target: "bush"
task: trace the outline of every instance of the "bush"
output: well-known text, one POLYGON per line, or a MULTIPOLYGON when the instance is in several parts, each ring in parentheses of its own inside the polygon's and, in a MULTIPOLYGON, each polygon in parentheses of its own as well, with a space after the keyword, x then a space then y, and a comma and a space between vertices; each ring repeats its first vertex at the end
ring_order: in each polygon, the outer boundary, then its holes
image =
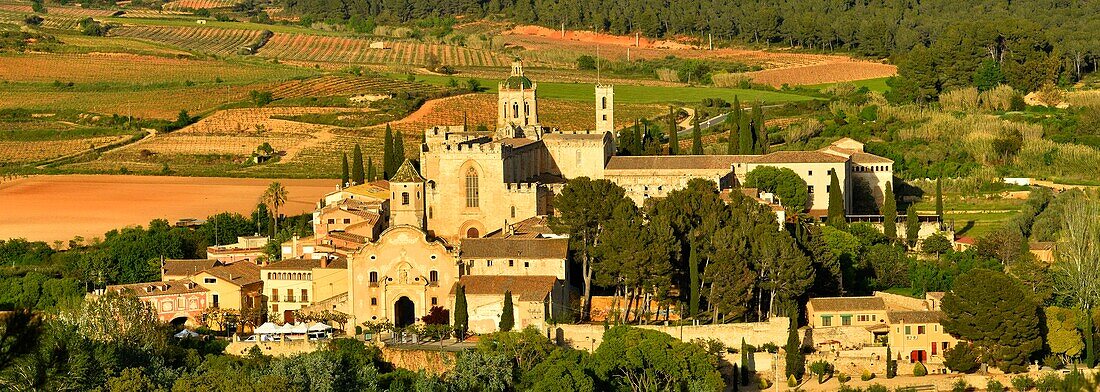
POLYGON ((758 377, 758 383, 760 390, 766 390, 771 387, 771 385, 770 380, 764 377, 758 377))
POLYGON ((1056 391, 1061 384, 1061 380, 1059 376, 1055 373, 1051 372, 1044 375, 1037 381, 1035 385, 1037 390, 1045 392, 1048 391, 1056 391))
POLYGON ((952 392, 967 392, 970 388, 969 384, 965 380, 960 378, 956 382, 952 384, 952 392))
POLYGON ((798 386, 798 381, 793 374, 788 377, 787 384, 789 388, 794 388, 798 386))
POLYGON ((923 363, 917 362, 914 366, 913 372, 915 376, 920 377, 925 376, 929 373, 928 372, 927 368, 925 367, 923 363))
POLYGON ((873 373, 866 369, 861 373, 861 377, 860 377, 862 381, 868 381, 874 378, 875 376, 873 373))
POLYGON ((944 359, 946 367, 954 372, 968 373, 972 373, 977 370, 979 366, 978 361, 977 354, 969 344, 960 341, 952 348, 944 352, 944 359))
POLYGON ((869 386, 866 391, 869 392, 889 392, 888 388, 880 384, 875 383, 869 386))
POLYGON ((1036 385, 1035 381, 1027 375, 1020 375, 1015 377, 1011 381, 1013 387, 1018 391, 1026 391, 1032 388, 1036 385))
POLYGON ((845 373, 840 372, 836 373, 836 377, 840 383, 844 383, 849 382, 851 378, 852 377, 845 373))
POLYGON ((819 360, 814 362, 810 365, 810 371, 817 376, 819 384, 822 383, 826 380, 825 375, 831 372, 832 366, 827 362, 823 360, 819 360))
POLYGON ((987 382, 986 389, 989 392, 1005 392, 1006 390, 1003 384, 995 379, 991 379, 987 382))

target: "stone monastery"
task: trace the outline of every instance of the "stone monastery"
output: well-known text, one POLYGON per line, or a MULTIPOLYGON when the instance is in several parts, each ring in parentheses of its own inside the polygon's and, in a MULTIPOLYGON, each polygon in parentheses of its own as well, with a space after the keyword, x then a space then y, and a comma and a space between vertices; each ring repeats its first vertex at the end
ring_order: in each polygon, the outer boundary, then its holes
MULTIPOLYGON (((892 176, 892 161, 864 152, 862 143, 845 138, 817 151, 778 151, 762 155, 645 156, 637 157, 615 156, 614 87, 596 84, 593 132, 564 132, 539 123, 538 84, 525 76, 521 63, 514 62, 509 77, 499 84, 496 130, 482 133, 459 126, 436 126, 424 131, 424 142, 419 149, 418 166, 407 160, 390 180, 349 185, 327 195, 314 213, 314 235, 282 243, 283 261, 258 266, 262 286, 253 293, 239 295, 264 299, 244 301, 290 322, 296 311, 337 311, 350 315, 349 325, 386 321, 402 326, 415 323, 435 306, 452 310, 457 286, 464 287, 467 298, 472 333, 496 331, 507 290, 512 293, 516 327, 541 326, 580 307, 570 299, 568 237, 551 232, 547 217, 553 214, 553 200, 569 179, 585 176, 595 179, 607 179, 623 187, 635 202, 664 196, 695 178, 712 179, 723 191, 738 188, 748 172, 759 166, 790 168, 807 182, 810 214, 827 210, 830 173, 836 173, 844 191, 847 212, 852 210, 851 189, 861 180, 879 200, 892 176)), ((775 198, 742 189, 762 202, 775 198)), ((202 284, 210 297, 215 287, 202 284)), ((773 209, 781 214, 782 208, 773 203, 773 209)))

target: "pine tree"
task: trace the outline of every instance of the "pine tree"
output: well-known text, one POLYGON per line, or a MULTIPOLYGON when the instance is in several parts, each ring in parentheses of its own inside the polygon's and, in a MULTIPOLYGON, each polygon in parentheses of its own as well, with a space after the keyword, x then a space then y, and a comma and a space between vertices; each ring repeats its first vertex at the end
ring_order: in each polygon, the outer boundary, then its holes
POLYGON ((372 157, 367 157, 367 171, 366 178, 368 181, 372 181, 377 180, 377 174, 376 169, 372 161, 372 157))
POLYGON ((348 186, 349 180, 350 182, 349 165, 348 160, 346 152, 342 154, 342 163, 341 182, 340 186, 343 187, 348 186))
POLYGON ((500 320, 499 327, 500 331, 504 332, 511 331, 514 326, 513 303, 511 291, 505 291, 501 318, 500 320))
POLYGON ((690 246, 688 263, 689 273, 689 317, 697 317, 700 307, 700 288, 699 251, 695 245, 690 246))
POLYGON ((942 177, 937 177, 936 184, 936 213, 938 220, 941 231, 943 228, 943 206, 942 183, 942 177))
POLYGON ((910 205, 907 210, 906 221, 906 239, 909 246, 912 247, 916 245, 917 239, 919 233, 920 225, 916 211, 915 205, 910 205))
POLYGON ((356 184, 364 184, 364 171, 362 151, 360 145, 356 143, 353 150, 353 161, 351 169, 351 180, 356 184))
POLYGON ((393 175, 396 168, 392 164, 394 158, 393 147, 393 135, 392 130, 389 124, 387 124, 385 129, 383 145, 384 143, 383 160, 382 166, 383 168, 382 176, 387 180, 393 175))
POLYGON ((892 189, 891 182, 887 182, 885 186, 884 203, 883 211, 884 219, 884 234, 891 240, 896 240, 897 238, 896 224, 897 216, 897 210, 896 201, 892 189))
POLYGON ((835 228, 842 229, 846 227, 846 222, 843 193, 837 176, 835 171, 830 171, 829 199, 828 212, 828 219, 827 224, 835 228))
POLYGON ((742 386, 748 386, 750 381, 751 350, 750 349, 744 338, 742 338, 740 353, 741 354, 740 381, 742 386))
MULTIPOLYGON (((699 124, 699 116, 695 115, 693 123, 692 136, 693 141, 692 150, 692 155, 703 155, 703 147, 701 137, 701 130, 699 124)), ((695 112, 698 114, 698 111, 695 112)))
POLYGON ((454 329, 456 338, 463 341, 468 327, 468 316, 467 303, 464 286, 459 285, 456 289, 456 294, 454 316, 454 329))
POLYGON ((669 134, 668 138, 669 150, 668 148, 669 155, 679 155, 678 128, 676 124, 676 117, 673 106, 669 106, 669 134))
POLYGON ((801 346, 796 323, 797 317, 792 317, 790 322, 788 338, 785 348, 786 374, 789 377, 793 376, 797 380, 801 380, 805 372, 805 357, 801 350, 801 346))

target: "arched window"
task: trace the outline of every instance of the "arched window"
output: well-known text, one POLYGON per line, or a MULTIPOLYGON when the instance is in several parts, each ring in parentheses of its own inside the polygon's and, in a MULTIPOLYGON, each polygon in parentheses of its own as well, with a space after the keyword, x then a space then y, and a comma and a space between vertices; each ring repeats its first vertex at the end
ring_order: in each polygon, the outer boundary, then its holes
POLYGON ((524 104, 524 115, 529 117, 530 113, 529 103, 525 101, 524 104))
POLYGON ((467 238, 479 238, 479 231, 475 228, 472 227, 467 230, 467 238))
POLYGON ((430 271, 429 276, 429 282, 436 284, 438 283, 439 277, 438 271, 432 270, 434 271, 430 271))
POLYGON ((607 97, 601 97, 601 109, 607 109, 607 97))
POLYGON ((519 109, 518 102, 513 102, 513 118, 518 118, 519 113, 519 109))
POLYGON ((477 172, 471 167, 466 174, 466 208, 475 208, 479 207, 479 185, 477 172))

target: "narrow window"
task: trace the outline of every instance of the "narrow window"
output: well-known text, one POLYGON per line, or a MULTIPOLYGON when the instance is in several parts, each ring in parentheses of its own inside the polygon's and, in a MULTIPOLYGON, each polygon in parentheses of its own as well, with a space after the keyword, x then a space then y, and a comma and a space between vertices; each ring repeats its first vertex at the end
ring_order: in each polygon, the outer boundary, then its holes
POLYGON ((511 206, 511 211, 510 209, 511 214, 511 218, 516 218, 516 210, 515 206, 511 206))
POLYGON ((376 297, 372 297, 370 302, 371 306, 377 306, 377 299, 376 297))
POLYGON ((438 298, 436 297, 432 297, 431 300, 431 305, 434 306, 438 305, 438 298))
POLYGON ((832 316, 830 315, 823 315, 822 318, 822 326, 826 327, 831 326, 831 322, 832 316))
POLYGON ((429 276, 429 281, 434 284, 438 283, 439 277, 438 271, 432 270, 434 271, 430 271, 429 276))
MULTIPOLYGON (((607 109, 607 97, 601 97, 601 109, 607 109)), ((605 119, 606 121, 606 117, 605 115, 605 119)))
POLYGON ((374 271, 373 271, 369 273, 369 282, 372 283, 377 283, 378 281, 378 273, 374 271))
POLYGON ((408 192, 403 192, 402 195, 402 205, 409 205, 410 203, 410 196, 408 192))
POLYGON ((814 188, 811 184, 809 187, 808 185, 808 193, 813 194, 814 192, 814 188))
POLYGON ((519 109, 518 102, 513 102, 513 118, 518 118, 519 113, 519 109))
POLYGON ((466 208, 475 208, 479 207, 479 184, 477 172, 471 167, 466 174, 466 208))

